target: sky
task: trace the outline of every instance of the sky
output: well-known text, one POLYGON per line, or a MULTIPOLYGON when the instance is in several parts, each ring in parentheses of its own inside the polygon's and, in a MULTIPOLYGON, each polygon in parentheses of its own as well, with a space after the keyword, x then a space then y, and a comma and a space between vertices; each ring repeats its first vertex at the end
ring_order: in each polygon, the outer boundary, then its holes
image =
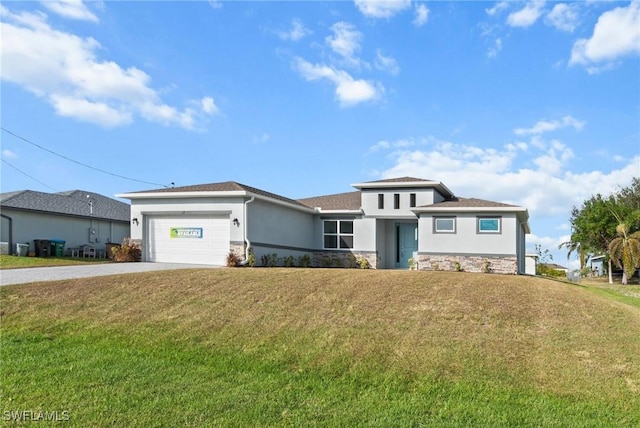
POLYGON ((570 210, 595 194, 610 195, 640 175, 640 0, 565 2, 537 1, 465 2, 367 1, 245 2, 201 1, 179 2, 39 1, 0 3, 1 47, 1 191, 29 190, 52 192, 80 189, 109 196, 134 191, 232 180, 295 199, 352 191, 352 183, 406 176, 441 181, 456 195, 519 205, 528 209, 532 233, 527 236, 527 250, 533 252, 537 244, 551 252, 554 262, 574 268, 579 263, 557 246, 570 238, 570 210))

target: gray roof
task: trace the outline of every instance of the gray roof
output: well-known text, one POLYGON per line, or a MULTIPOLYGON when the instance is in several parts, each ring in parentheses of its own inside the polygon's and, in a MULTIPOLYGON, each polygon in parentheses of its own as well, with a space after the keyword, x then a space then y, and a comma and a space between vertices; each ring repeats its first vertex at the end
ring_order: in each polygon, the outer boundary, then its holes
POLYGON ((385 179, 373 181, 362 183, 365 184, 388 183, 392 183, 421 182, 433 182, 433 180, 430 180, 412 177, 398 177, 396 178, 385 179))
POLYGON ((81 190, 74 190, 57 193, 48 193, 28 190, 0 193, 0 207, 28 211, 85 217, 89 218, 130 222, 130 206, 125 203, 93 192, 81 190))
POLYGON ((183 186, 177 187, 163 188, 151 190, 134 192, 129 193, 129 195, 155 193, 169 193, 192 192, 218 192, 243 191, 300 206, 305 206, 297 201, 280 195, 249 186, 233 181, 223 182, 183 186))
POLYGON ((508 207, 515 208, 520 208, 519 206, 502 203, 474 198, 453 197, 449 200, 425 206, 425 207, 442 208, 460 208, 464 207, 475 208, 504 208, 508 207))
POLYGON ((357 210, 361 208, 361 191, 353 191, 355 192, 350 192, 307 198, 298 200, 299 202, 312 208, 319 207, 325 210, 357 210))

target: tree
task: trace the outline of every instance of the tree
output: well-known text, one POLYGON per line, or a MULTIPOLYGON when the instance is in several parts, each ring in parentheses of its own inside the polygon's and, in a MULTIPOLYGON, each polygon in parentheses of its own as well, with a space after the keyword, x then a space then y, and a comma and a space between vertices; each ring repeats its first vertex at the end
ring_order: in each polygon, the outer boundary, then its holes
MULTIPOLYGON (((617 192, 606 197, 598 194, 585 201, 580 208, 573 207, 570 220, 572 232, 569 241, 560 245, 560 248, 567 247, 569 258, 573 252, 579 254, 581 261, 581 267, 584 267, 583 257, 589 254, 605 255, 609 253, 611 242, 620 237, 616 229, 620 224, 624 224, 628 227, 625 237, 640 229, 640 178, 633 178, 630 186, 622 188, 617 192)), ((612 260, 609 256, 609 283, 613 283, 612 276, 612 260)))
POLYGON ((610 243, 609 248, 610 256, 619 268, 623 269, 622 284, 625 285, 628 283, 628 279, 635 273, 636 268, 640 267, 640 231, 629 234, 629 228, 626 224, 622 223, 617 226, 618 236, 610 243))

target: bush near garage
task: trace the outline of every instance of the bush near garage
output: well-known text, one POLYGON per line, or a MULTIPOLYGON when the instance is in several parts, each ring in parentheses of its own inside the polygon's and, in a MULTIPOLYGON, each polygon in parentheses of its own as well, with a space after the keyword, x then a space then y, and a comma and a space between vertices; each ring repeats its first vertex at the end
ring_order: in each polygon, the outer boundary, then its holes
POLYGON ((112 249, 113 259, 116 262, 139 262, 141 259, 141 248, 139 244, 129 238, 125 238, 122 243, 120 247, 115 247, 112 249))

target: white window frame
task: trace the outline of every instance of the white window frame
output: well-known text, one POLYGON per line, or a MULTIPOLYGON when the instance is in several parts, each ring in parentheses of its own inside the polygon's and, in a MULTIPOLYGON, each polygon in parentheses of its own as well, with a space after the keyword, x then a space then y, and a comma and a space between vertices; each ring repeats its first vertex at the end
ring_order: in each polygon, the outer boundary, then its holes
POLYGON ((338 219, 324 219, 323 222, 323 249, 332 250, 352 250, 354 247, 354 220, 338 219), (335 221, 336 225, 336 233, 326 233, 326 223, 335 221), (328 236, 336 236, 336 247, 327 247, 325 238, 328 236), (341 231, 341 227, 342 223, 351 223, 351 233, 346 233, 341 231), (343 242, 342 237, 351 238, 351 246, 342 246, 343 242))
POLYGON ((477 219, 477 234, 502 234, 502 216, 478 216, 477 219), (484 230, 482 227, 482 222, 488 220, 497 221, 497 230, 492 229, 488 230, 484 230))
POLYGON ((434 217, 433 228, 434 233, 446 233, 455 234, 457 229, 457 224, 456 217, 454 216, 442 216, 438 217, 434 217), (438 226, 439 220, 451 220, 453 228, 451 229, 440 229, 438 226))

